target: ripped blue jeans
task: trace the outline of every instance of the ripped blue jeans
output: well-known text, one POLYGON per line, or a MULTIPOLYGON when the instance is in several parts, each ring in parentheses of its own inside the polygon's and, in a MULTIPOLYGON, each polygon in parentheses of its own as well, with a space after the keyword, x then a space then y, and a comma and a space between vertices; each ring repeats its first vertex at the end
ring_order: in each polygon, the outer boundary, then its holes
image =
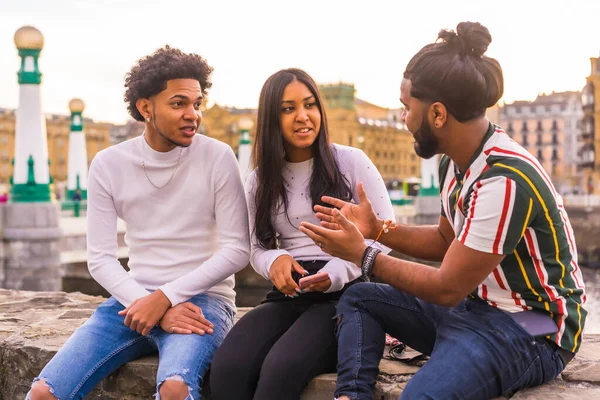
POLYGON ((41 372, 35 380, 44 379, 52 394, 60 400, 75 399, 82 399, 101 381, 124 364, 141 357, 158 352, 160 357, 157 375, 156 393, 161 385, 167 378, 182 381, 188 386, 189 394, 186 400, 199 399, 204 376, 212 360, 214 354, 233 324, 233 310, 220 299, 204 294, 199 294, 188 300, 201 308, 205 317, 214 324, 214 333, 201 336, 196 334, 172 334, 164 331, 158 326, 153 328, 148 336, 143 336, 124 325, 124 317, 117 314, 125 307, 112 297, 99 306, 90 318, 80 327, 74 333, 41 372))
POLYGON ((420 352, 430 355, 430 359, 410 380, 402 392, 401 399, 488 399, 503 395, 509 397, 520 389, 540 385, 556 378, 564 367, 558 351, 550 346, 546 340, 533 337, 528 333, 506 313, 479 300, 468 298, 455 307, 445 307, 432 304, 402 292, 388 285, 375 283, 358 283, 347 290, 338 302, 338 356, 336 397, 347 396, 353 400, 371 400, 379 370, 379 365, 384 349, 386 332, 420 352))

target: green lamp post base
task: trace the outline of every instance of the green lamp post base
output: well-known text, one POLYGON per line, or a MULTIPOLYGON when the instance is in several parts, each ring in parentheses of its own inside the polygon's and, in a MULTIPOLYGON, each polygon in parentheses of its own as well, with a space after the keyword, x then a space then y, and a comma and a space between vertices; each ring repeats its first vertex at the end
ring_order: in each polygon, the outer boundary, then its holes
POLYGON ((37 184, 13 184, 11 190, 11 202, 50 202, 51 198, 50 193, 51 193, 49 184, 37 184))

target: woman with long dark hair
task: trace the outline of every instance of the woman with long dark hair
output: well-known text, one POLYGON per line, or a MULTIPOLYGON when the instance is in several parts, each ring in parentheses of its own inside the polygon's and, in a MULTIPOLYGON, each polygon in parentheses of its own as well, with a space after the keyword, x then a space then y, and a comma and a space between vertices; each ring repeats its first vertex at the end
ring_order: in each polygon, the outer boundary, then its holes
POLYGON ((360 271, 355 265, 326 254, 320 246, 297 229, 302 221, 318 222, 313 207, 322 203, 321 196, 330 196, 358 202, 360 182, 372 194, 374 211, 382 218, 394 220, 393 210, 381 175, 366 155, 359 149, 330 143, 325 112, 317 85, 309 75, 298 69, 284 69, 270 76, 261 90, 253 158, 255 168, 246 183, 251 235, 251 264, 259 274, 273 282, 273 287, 261 304, 245 315, 233 328, 217 352, 212 365, 210 382, 212 399, 298 399, 306 383, 318 374, 336 371, 337 347, 334 331, 337 301, 345 289, 359 279, 360 271), (301 278, 313 276, 318 273, 323 279, 303 287, 301 278))

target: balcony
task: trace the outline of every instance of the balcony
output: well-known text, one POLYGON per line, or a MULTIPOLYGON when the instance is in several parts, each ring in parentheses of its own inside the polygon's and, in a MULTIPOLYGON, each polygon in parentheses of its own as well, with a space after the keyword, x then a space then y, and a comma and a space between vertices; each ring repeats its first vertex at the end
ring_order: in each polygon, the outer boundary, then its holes
POLYGON ((594 144, 589 143, 582 145, 578 152, 578 156, 579 158, 577 162, 578 170, 591 168, 594 169, 595 157, 595 148, 594 144))
POLYGON ((594 118, 590 116, 586 116, 582 121, 581 128, 581 133, 580 135, 582 140, 589 139, 594 139, 595 123, 594 118))

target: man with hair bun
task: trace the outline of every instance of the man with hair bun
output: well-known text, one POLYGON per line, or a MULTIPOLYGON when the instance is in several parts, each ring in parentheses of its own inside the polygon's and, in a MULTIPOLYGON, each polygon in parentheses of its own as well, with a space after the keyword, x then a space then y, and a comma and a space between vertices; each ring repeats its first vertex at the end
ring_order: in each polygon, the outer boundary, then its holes
POLYGON ((334 208, 315 206, 321 226, 303 222, 300 229, 331 255, 354 262, 367 280, 375 277, 380 283, 358 283, 345 292, 338 304, 338 377, 336 395, 338 399, 371 399, 387 333, 431 357, 403 390, 401 399, 489 399, 553 380, 579 350, 587 311, 583 308, 586 298, 573 232, 561 197, 538 161, 497 126, 486 119, 485 111, 499 100, 503 93, 503 76, 499 62, 484 55, 492 39, 488 29, 478 23, 461 22, 455 31, 442 30, 437 41, 422 48, 408 63, 400 87, 404 121, 414 137, 415 152, 424 159, 442 153, 439 168, 441 208, 440 224, 432 226, 398 226, 377 218, 364 191, 360 193, 360 204, 355 204, 332 198, 322 198, 334 208), (440 268, 394 258, 365 245, 364 238, 378 240, 382 244, 415 258, 441 262, 440 268))
POLYGON ((212 69, 201 56, 166 46, 138 61, 126 76, 124 97, 131 117, 146 124, 142 135, 99 152, 93 160, 89 171, 87 247, 89 274, 112 295, 71 337, 35 379, 27 399, 82 399, 101 381, 123 364, 148 354, 159 353, 156 389, 156 399, 199 399, 204 376, 215 352, 232 326, 235 307, 234 273, 245 267, 249 260, 249 246, 247 208, 237 161, 231 148, 224 143, 196 133, 201 123, 201 103, 209 88, 212 69), (126 239, 129 249, 128 271, 124 270, 117 258, 117 217, 126 223, 126 239))

